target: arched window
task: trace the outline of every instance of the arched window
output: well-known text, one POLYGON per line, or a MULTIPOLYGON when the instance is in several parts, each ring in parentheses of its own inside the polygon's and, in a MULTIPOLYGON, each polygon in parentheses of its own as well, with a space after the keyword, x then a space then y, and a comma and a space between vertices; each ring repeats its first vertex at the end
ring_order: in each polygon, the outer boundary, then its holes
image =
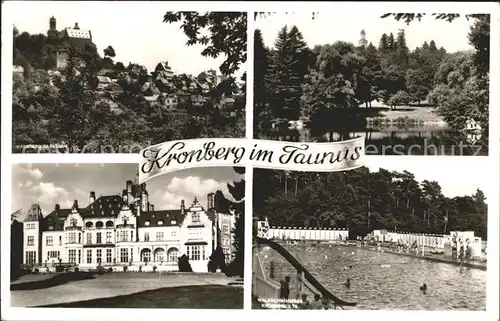
POLYGON ((174 248, 170 248, 167 252, 167 261, 170 262, 176 262, 178 258, 178 254, 179 252, 177 248, 173 247, 174 248))
POLYGON ((112 228, 114 225, 113 221, 107 221, 106 224, 106 228, 112 228))
POLYGON ((162 248, 156 248, 154 252, 154 261, 159 262, 163 262, 164 260, 165 254, 165 250, 162 248))
POLYGON ((93 222, 87 222, 86 224, 86 228, 92 228, 93 226, 93 222))
POLYGON ((96 227, 97 228, 103 228, 104 225, 102 221, 98 221, 98 223, 97 221, 95 225, 96 227))
POLYGON ((141 252, 141 261, 144 262, 150 262, 151 260, 151 250, 149 249, 143 249, 141 252))

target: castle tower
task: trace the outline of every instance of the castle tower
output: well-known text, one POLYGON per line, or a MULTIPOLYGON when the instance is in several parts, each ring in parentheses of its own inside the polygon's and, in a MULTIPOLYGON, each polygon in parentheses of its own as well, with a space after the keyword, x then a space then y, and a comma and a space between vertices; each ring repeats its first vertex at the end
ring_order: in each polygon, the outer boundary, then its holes
POLYGON ((57 38, 58 34, 58 32, 56 26, 56 20, 54 16, 52 16, 49 21, 49 29, 47 32, 47 36, 50 38, 57 38))
POLYGON ((91 191, 90 193, 89 200, 89 205, 93 204, 95 201, 96 200, 95 191, 91 191))
POLYGON ((149 210, 149 204, 148 193, 146 189, 146 184, 144 183, 142 184, 141 185, 142 194, 141 197, 141 211, 143 211, 145 212, 149 210))
POLYGON ((38 204, 32 204, 29 210, 26 218, 23 223, 24 231, 24 240, 23 263, 32 265, 39 264, 42 262, 41 250, 42 246, 42 233, 40 224, 43 219, 41 209, 38 204))
POLYGON ((361 30, 359 44, 360 47, 365 47, 365 48, 367 47, 368 43, 366 39, 366 34, 364 30, 365 29, 361 30))

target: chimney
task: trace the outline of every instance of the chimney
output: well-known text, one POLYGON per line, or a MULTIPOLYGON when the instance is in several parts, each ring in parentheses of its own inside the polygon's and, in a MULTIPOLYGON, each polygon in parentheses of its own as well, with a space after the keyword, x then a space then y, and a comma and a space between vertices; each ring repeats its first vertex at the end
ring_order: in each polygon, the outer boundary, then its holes
POLYGON ((90 194, 89 201, 89 205, 94 203, 96 199, 95 192, 96 191, 91 191, 90 194))
POLYGON ((57 213, 60 209, 60 205, 59 204, 55 204, 55 210, 57 213))
POLYGON ((132 191, 133 182, 130 180, 129 180, 126 182, 127 186, 128 201, 129 203, 132 202, 133 198, 132 191))
POLYGON ((75 22, 75 25, 73 29, 78 30, 80 29, 78 23, 79 22, 75 22))
POLYGON ((185 213, 185 204, 184 200, 181 200, 181 215, 184 215, 185 213))
POLYGON ((154 205, 153 204, 149 204, 150 211, 154 211, 154 205))
POLYGON ((72 209, 76 209, 77 211, 78 207, 78 202, 75 198, 72 208, 72 209))

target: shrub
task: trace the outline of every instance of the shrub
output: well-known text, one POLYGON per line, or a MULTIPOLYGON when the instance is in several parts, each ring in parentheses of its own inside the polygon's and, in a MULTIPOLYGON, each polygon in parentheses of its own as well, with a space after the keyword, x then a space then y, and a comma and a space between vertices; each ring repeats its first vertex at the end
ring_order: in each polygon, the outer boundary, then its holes
POLYGON ((77 267, 75 267, 74 270, 74 272, 79 272, 79 268, 77 267))
POLYGON ((108 272, 110 273, 113 272, 113 268, 109 267, 111 268, 108 268, 108 272))
POLYGON ((184 254, 178 260, 178 268, 179 272, 192 272, 192 268, 189 262, 189 261, 188 257, 184 254))
POLYGON ((123 271, 127 272, 126 271, 128 270, 128 267, 127 266, 123 266, 123 271))
POLYGON ((225 257, 223 250, 219 245, 215 250, 210 256, 209 259, 208 268, 208 272, 214 273, 219 269, 224 272, 226 268, 225 257))
POLYGON ((38 268, 37 268, 34 270, 34 274, 39 274, 40 272, 38 268))
POLYGON ((139 272, 142 272, 142 265, 140 265, 139 268, 139 272))
POLYGON ((155 264, 152 269, 153 269, 153 273, 154 272, 158 269, 157 268, 155 264))

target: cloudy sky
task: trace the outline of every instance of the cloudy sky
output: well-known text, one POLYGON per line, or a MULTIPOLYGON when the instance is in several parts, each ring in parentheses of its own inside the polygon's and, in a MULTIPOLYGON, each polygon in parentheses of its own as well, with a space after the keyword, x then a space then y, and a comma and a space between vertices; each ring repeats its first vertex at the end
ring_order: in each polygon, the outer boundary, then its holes
MULTIPOLYGON (((219 65, 224 61, 224 57, 220 56, 216 59, 203 57, 200 53, 204 49, 201 45, 185 46, 187 38, 180 28, 181 22, 171 24, 163 23, 163 16, 169 10, 167 2, 160 2, 98 1, 13 1, 3 5, 2 9, 7 9, 9 20, 22 32, 26 31, 32 34, 41 33, 46 34, 49 28, 49 20, 52 15, 57 19, 57 30, 67 27, 73 27, 77 21, 81 29, 91 30, 93 41, 96 45, 101 56, 103 55, 103 49, 110 45, 114 48, 116 53, 115 62, 120 61, 126 65, 130 62, 138 63, 147 67, 149 71, 153 70, 157 63, 161 61, 168 61, 174 72, 191 74, 196 75, 205 70, 212 69, 218 70, 219 65)), ((243 73, 239 72, 237 76, 243 73)))
POLYGON ((415 175, 416 180, 421 181, 426 180, 439 182, 442 189, 443 194, 448 197, 471 195, 475 193, 478 188, 482 190, 488 198, 499 197, 497 196, 491 196, 492 184, 499 184, 491 179, 491 161, 486 157, 467 156, 459 157, 412 156, 406 157, 403 162, 400 156, 366 156, 367 166, 371 171, 378 171, 380 167, 390 171, 394 170, 401 171, 407 170, 415 175))
POLYGON ((468 43, 467 35, 473 20, 468 21, 464 18, 459 18, 451 23, 444 21, 438 21, 431 17, 424 17, 421 22, 415 21, 408 26, 402 21, 397 21, 390 16, 381 20, 380 16, 386 12, 373 10, 357 10, 350 12, 327 12, 316 14, 315 19, 311 20, 312 12, 296 13, 279 13, 263 18, 258 18, 255 24, 256 28, 262 31, 264 42, 267 47, 273 47, 277 35, 281 28, 286 25, 290 26, 296 25, 310 47, 331 43, 341 40, 351 42, 357 45, 360 38, 360 33, 363 28, 366 33, 366 39, 377 47, 382 33, 392 33, 396 35, 400 28, 405 30, 407 45, 411 50, 427 41, 434 40, 438 48, 442 46, 449 52, 473 49, 468 43))
MULTIPOLYGON (((101 195, 121 195, 122 190, 126 188, 126 181, 135 179, 138 168, 137 164, 80 164, 76 166, 72 164, 17 164, 13 166, 12 195, 12 212, 22 209, 24 214, 31 204, 39 202, 44 215, 50 213, 56 204, 60 204, 61 208, 70 208, 75 198, 82 207, 88 205, 89 191, 95 191, 97 198, 101 195)), ((146 182, 150 198, 150 202, 155 206, 155 210, 170 209, 178 209, 183 198, 188 206, 196 196, 201 204, 206 207, 206 195, 217 190, 221 190, 227 198, 232 199, 227 189, 227 183, 241 180, 242 176, 234 172, 233 167, 218 167, 216 168, 197 168, 166 174, 153 178, 146 182)))

